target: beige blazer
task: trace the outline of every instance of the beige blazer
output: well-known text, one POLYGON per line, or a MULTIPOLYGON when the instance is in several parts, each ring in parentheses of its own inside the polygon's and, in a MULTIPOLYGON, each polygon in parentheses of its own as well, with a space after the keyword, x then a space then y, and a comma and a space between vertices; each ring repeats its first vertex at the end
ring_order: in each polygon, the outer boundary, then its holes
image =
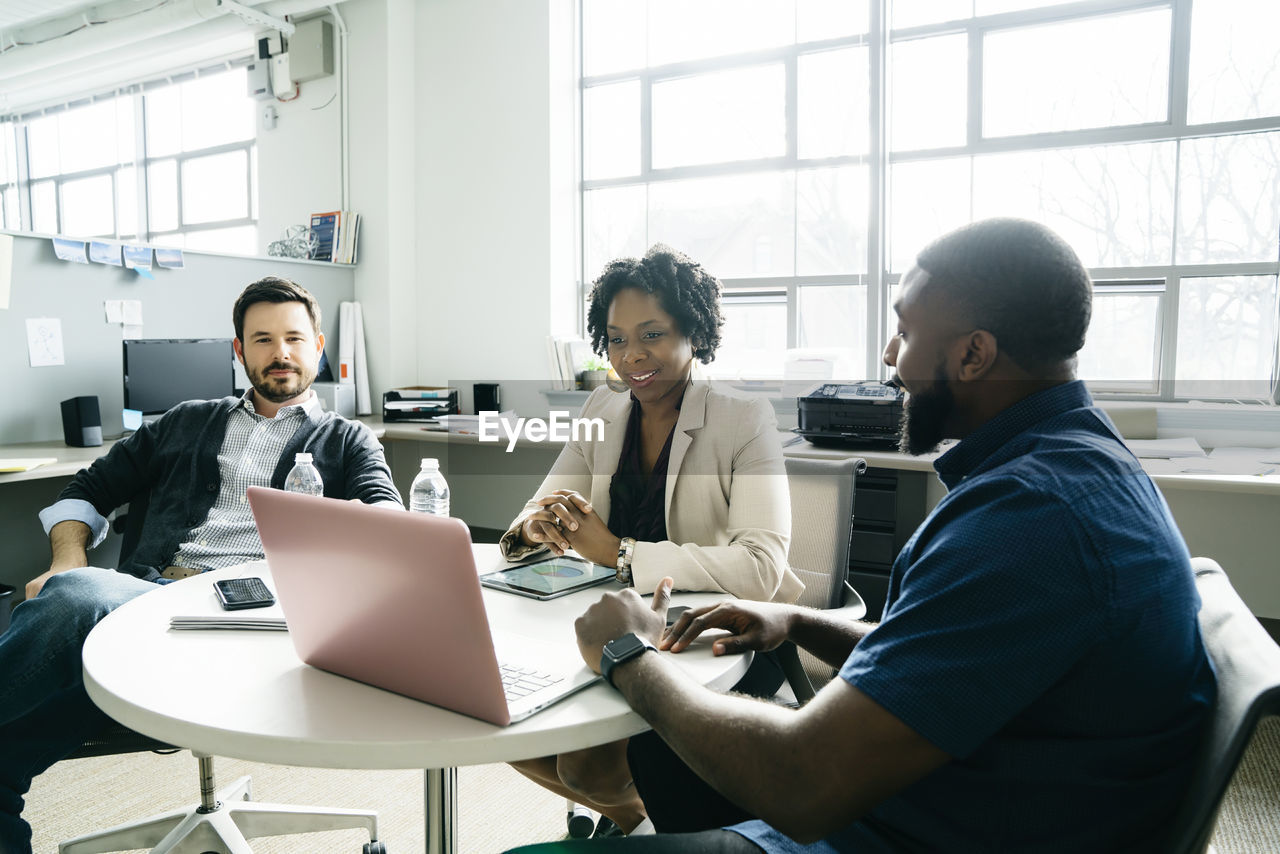
MULTIPOLYGON (((790 503, 782 452, 773 410, 768 400, 737 397, 712 388, 709 382, 695 380, 686 391, 673 435, 666 485, 665 513, 668 542, 637 542, 632 565, 634 587, 645 594, 652 591, 664 575, 673 576, 676 590, 724 592, 746 600, 795 602, 805 586, 788 566, 786 557, 790 536, 790 503)), ((631 407, 630 395, 602 387, 595 390, 583 406, 580 417, 604 420, 604 441, 569 441, 536 493, 501 539, 503 555, 514 560, 546 548, 525 546, 519 539, 521 523, 538 508, 536 499, 560 489, 575 490, 589 499, 595 512, 607 523, 610 512, 609 488, 618 464, 631 407)))

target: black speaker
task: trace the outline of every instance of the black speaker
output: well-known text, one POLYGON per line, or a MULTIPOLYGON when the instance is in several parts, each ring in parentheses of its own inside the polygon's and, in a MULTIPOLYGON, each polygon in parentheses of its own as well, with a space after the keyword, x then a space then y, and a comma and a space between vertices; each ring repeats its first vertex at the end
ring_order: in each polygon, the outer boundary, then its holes
POLYGON ((100 410, 97 396, 81 396, 62 401, 61 408, 65 443, 70 446, 77 447, 99 446, 103 444, 100 410))
POLYGON ((474 383, 473 388, 473 402, 476 413, 491 411, 500 411, 500 392, 498 383, 474 383))

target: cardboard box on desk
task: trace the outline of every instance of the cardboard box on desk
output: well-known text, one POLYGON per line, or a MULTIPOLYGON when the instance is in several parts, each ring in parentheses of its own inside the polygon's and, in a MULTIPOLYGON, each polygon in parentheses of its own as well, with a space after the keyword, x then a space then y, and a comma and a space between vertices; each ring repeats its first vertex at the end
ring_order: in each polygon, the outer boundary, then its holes
POLYGON ((434 387, 413 386, 393 389, 383 393, 383 422, 402 421, 425 421, 443 415, 460 413, 458 390, 450 387, 434 387))

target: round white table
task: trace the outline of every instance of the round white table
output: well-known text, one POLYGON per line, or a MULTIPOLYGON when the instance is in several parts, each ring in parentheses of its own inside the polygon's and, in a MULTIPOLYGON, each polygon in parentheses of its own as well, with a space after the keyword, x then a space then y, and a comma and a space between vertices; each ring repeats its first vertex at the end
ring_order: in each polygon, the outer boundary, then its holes
MULTIPOLYGON (((362 769, 425 768, 427 854, 449 854, 456 850, 456 767, 518 760, 589 747, 641 733, 648 727, 611 686, 600 683, 569 697, 519 723, 503 728, 310 667, 299 660, 285 631, 217 630, 174 631, 168 627, 171 615, 220 613, 211 583, 219 578, 268 573, 265 563, 224 569, 170 584, 127 603, 104 619, 89 635, 83 650, 84 679, 90 698, 114 719, 144 734, 203 754, 298 766, 362 769)), ((572 621, 613 583, 552 600, 539 601, 484 588, 486 610, 494 630, 576 646, 572 621)), ((702 685, 726 690, 745 674, 750 656, 712 657, 708 638, 672 658, 702 685)), ((475 545, 476 567, 485 572, 501 563, 496 545, 475 545)), ((725 599, 723 594, 677 594, 675 603, 695 606, 725 599)))

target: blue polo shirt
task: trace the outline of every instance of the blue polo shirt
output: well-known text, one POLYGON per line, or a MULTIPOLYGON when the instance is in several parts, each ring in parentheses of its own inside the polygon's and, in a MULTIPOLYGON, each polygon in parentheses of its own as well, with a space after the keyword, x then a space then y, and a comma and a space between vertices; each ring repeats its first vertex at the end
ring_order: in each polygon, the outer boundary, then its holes
POLYGON ((949 491, 908 542, 893 566, 884 619, 854 650, 839 674, 954 759, 880 805, 862 820, 812 846, 800 846, 761 821, 732 828, 770 852, 918 851, 997 852, 1156 851, 1191 772, 1192 761, 1217 688, 1197 627, 1198 601, 1187 550, 1162 497, 1079 381, 1039 392, 1006 409, 939 458, 934 466, 949 491))

